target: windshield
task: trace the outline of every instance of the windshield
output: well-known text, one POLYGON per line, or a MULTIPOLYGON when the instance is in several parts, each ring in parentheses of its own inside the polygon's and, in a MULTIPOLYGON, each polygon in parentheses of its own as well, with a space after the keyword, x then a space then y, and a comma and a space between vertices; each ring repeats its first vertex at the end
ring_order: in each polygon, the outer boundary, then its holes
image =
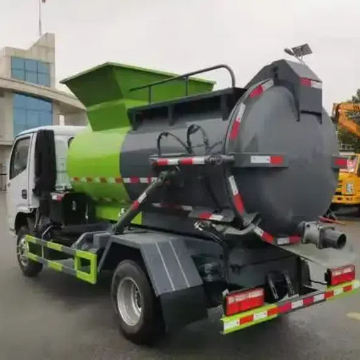
POLYGON ((353 173, 357 170, 356 169, 358 161, 358 157, 356 155, 352 155, 348 157, 347 163, 347 167, 346 169, 342 169, 341 171, 346 172, 353 173))

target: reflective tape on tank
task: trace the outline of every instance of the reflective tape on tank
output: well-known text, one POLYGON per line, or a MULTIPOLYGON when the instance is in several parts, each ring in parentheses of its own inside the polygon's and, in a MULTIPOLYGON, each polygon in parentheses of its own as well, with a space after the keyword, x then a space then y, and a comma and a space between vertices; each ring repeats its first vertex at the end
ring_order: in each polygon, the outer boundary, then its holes
POLYGON ((250 92, 249 97, 252 98, 256 97, 260 95, 264 92, 270 88, 274 85, 274 81, 271 79, 260 85, 256 87, 250 92))
POLYGON ((309 87, 320 89, 322 89, 322 83, 319 81, 314 80, 307 78, 301 78, 300 80, 300 84, 304 86, 309 87))
POLYGON ((236 209, 241 215, 245 214, 245 209, 243 201, 238 189, 235 181, 234 176, 230 176, 228 179, 233 198, 233 203, 236 209))
POLYGON ((124 183, 131 184, 139 184, 137 183, 146 184, 150 184, 155 181, 156 181, 157 177, 132 177, 128 178, 124 178, 123 181, 124 183))
POLYGON ((290 300, 280 302, 276 304, 268 305, 242 313, 234 315, 228 317, 224 316, 221 320, 223 327, 222 332, 224 335, 265 321, 273 319, 278 316, 295 311, 336 298, 336 297, 359 290, 360 286, 360 281, 354 279, 354 281, 331 287, 326 288, 326 290, 317 292, 290 300))
POLYGON ((260 155, 255 155, 250 157, 250 162, 253 164, 269 164, 273 165, 282 164, 284 161, 284 157, 282 156, 261 155, 260 155))
POLYGON ((268 168, 277 167, 288 167, 288 160, 287 156, 280 154, 263 154, 245 153, 237 154, 233 154, 234 158, 234 166, 237 167, 247 168, 248 167, 270 167, 268 168))
MULTIPOLYGON (((240 125, 245 113, 247 105, 246 106, 247 101, 251 100, 255 97, 259 96, 269 89, 274 86, 274 79, 269 79, 264 81, 259 85, 254 86, 248 90, 239 106, 238 112, 234 116, 230 124, 230 131, 228 131, 229 147, 228 146, 229 153, 233 153, 235 149, 236 142, 240 129, 240 125)), ((243 217, 246 213, 244 203, 235 181, 234 176, 229 174, 228 179, 229 189, 232 195, 233 205, 240 216, 243 217)), ((262 161, 263 161, 263 166, 280 166, 280 158, 275 157, 272 159, 270 155, 270 158, 265 157, 262 161), (270 162, 270 165, 267 163, 270 162)), ((260 163, 258 161, 256 164, 249 161, 248 165, 259 166, 260 163)), ((234 158, 235 166, 237 161, 236 156, 240 154, 234 154, 234 158)), ((261 154, 251 154, 254 155, 263 155, 261 154)))
POLYGON ((236 117, 235 120, 232 125, 229 137, 231 140, 235 140, 237 138, 239 131, 242 118, 244 114, 246 108, 245 104, 241 103, 236 117))
POLYGON ((229 134, 229 140, 234 141, 237 139, 239 133, 240 127, 240 125, 246 109, 246 107, 245 103, 247 99, 252 99, 259 96, 265 92, 267 90, 274 86, 274 79, 270 79, 253 88, 250 88, 250 90, 245 96, 239 107, 238 111, 235 117, 230 125, 231 126, 229 134))
POLYGON ((149 184, 155 181, 156 181, 157 177, 153 177, 149 176, 150 177, 127 177, 123 178, 119 177, 108 177, 110 178, 104 177, 75 177, 71 178, 72 183, 73 182, 95 183, 114 184, 124 184, 122 183, 131 184, 139 184, 137 183, 145 184, 149 184))

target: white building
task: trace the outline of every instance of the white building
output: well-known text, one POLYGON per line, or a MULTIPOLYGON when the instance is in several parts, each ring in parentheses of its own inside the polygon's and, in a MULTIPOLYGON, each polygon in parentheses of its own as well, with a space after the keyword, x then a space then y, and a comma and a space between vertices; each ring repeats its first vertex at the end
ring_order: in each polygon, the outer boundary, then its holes
POLYGON ((86 125, 87 119, 85 109, 81 102, 73 95, 56 89, 55 68, 55 34, 46 33, 28 49, 22 49, 7 47, 0 49, 0 174, 0 190, 4 190, 8 160, 14 136, 23 130, 44 125, 59 125, 61 117, 65 125, 86 125))

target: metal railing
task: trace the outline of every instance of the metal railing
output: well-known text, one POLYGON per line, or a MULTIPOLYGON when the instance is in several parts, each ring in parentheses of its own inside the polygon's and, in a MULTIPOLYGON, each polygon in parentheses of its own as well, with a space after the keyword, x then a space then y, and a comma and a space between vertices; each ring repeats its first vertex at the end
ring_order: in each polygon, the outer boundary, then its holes
POLYGON ((235 87, 236 83, 236 80, 234 72, 228 65, 224 64, 219 64, 221 65, 217 65, 199 70, 176 76, 162 80, 154 82, 144 85, 136 87, 130 89, 130 92, 139 90, 148 89, 148 102, 152 104, 152 93, 153 87, 166 83, 178 80, 185 80, 185 96, 189 96, 189 85, 190 77, 192 76, 219 69, 223 69, 227 70, 230 76, 231 80, 231 87, 235 87))

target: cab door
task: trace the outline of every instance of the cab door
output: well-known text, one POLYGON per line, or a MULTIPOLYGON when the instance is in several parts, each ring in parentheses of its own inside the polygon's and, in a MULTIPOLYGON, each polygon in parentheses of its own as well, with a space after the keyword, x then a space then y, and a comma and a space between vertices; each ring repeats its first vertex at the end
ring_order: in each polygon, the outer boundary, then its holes
POLYGON ((11 154, 8 168, 7 189, 7 204, 8 222, 10 230, 14 230, 16 216, 19 212, 26 213, 30 213, 29 204, 29 167, 31 143, 33 138, 33 134, 29 134, 17 138, 14 143, 11 154))

